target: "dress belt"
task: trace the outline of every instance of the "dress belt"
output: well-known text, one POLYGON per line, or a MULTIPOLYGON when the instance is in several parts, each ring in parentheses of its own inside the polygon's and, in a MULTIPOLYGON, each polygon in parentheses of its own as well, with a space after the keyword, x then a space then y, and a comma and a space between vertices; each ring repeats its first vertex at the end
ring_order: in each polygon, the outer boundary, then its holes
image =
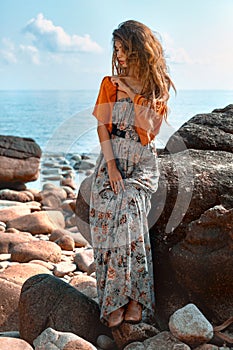
POLYGON ((123 138, 132 139, 135 141, 140 142, 140 139, 137 133, 132 130, 120 130, 117 126, 117 125, 113 123, 112 125, 112 129, 111 134, 118 136, 123 138), (128 134, 127 138, 126 135, 126 134, 128 134))

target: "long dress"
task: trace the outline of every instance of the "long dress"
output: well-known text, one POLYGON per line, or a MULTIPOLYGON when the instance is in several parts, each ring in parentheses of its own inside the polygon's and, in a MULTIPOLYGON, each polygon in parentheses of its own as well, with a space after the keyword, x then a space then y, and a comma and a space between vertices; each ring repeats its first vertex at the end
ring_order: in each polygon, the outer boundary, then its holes
POLYGON ((90 226, 96 266, 97 289, 100 308, 100 318, 103 323, 107 322, 109 314, 120 307, 126 305, 130 299, 136 300, 143 305, 143 309, 149 311, 148 315, 153 314, 154 306, 154 289, 152 259, 147 216, 151 206, 150 200, 152 193, 157 191, 159 175, 156 149, 153 142, 143 146, 139 140, 139 137, 134 128, 134 120, 135 116, 134 105, 129 98, 124 98, 117 101, 114 105, 112 113, 112 121, 116 128, 125 132, 125 138, 111 133, 111 142, 118 169, 120 170, 124 183, 125 189, 116 194, 111 190, 106 163, 102 150, 97 159, 93 178, 90 205, 90 226))

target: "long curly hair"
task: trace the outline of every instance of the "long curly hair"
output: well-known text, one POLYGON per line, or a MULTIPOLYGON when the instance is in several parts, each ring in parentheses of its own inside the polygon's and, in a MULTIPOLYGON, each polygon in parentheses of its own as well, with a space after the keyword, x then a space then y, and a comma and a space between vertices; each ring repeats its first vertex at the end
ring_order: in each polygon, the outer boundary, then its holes
POLYGON ((152 30, 145 25, 135 20, 129 20, 120 24, 112 33, 113 37, 112 71, 112 75, 126 76, 130 68, 135 78, 141 81, 142 85, 142 89, 139 93, 152 101, 155 99, 161 99, 166 103, 169 98, 169 92, 171 85, 176 92, 175 86, 168 73, 168 68, 164 56, 164 52, 161 44, 152 31, 152 30), (115 41, 119 41, 127 58, 127 68, 123 68, 119 63, 117 59, 117 54, 115 50, 115 41))

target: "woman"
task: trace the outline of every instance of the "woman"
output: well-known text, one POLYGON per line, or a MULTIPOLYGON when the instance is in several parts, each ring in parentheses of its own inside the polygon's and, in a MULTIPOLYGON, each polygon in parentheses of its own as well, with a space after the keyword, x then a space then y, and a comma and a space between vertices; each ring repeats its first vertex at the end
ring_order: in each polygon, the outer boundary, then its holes
POLYGON ((96 266, 96 273, 99 302, 101 312, 100 319, 110 327, 117 327, 124 321, 134 323, 140 322, 142 317, 142 310, 153 312, 154 308, 154 296, 152 263, 147 216, 149 212, 151 195, 157 189, 159 176, 156 150, 154 144, 154 140, 159 131, 163 118, 167 118, 167 101, 169 97, 169 87, 174 85, 168 75, 161 45, 150 29, 140 22, 130 20, 121 24, 113 33, 112 77, 107 76, 102 81, 93 114, 99 120, 97 129, 101 147, 101 151, 96 163, 92 187, 90 207, 90 226, 96 266))

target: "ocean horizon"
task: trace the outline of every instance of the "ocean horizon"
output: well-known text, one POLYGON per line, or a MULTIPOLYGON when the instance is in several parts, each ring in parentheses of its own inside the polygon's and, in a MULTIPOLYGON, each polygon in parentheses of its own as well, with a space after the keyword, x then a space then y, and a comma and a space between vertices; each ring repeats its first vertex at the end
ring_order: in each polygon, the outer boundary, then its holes
MULTIPOLYGON (((38 143, 44 153, 76 153, 83 154, 99 152, 99 147, 98 138, 96 130, 96 118, 91 114, 98 94, 98 90, 0 90, 0 134, 32 138, 38 143)), ((171 134, 196 114, 204 113, 209 113, 216 108, 223 108, 233 102, 233 90, 178 90, 176 96, 172 90, 169 102, 169 114, 168 119, 169 125, 163 124, 161 131, 157 138, 157 147, 163 148, 171 134)))

